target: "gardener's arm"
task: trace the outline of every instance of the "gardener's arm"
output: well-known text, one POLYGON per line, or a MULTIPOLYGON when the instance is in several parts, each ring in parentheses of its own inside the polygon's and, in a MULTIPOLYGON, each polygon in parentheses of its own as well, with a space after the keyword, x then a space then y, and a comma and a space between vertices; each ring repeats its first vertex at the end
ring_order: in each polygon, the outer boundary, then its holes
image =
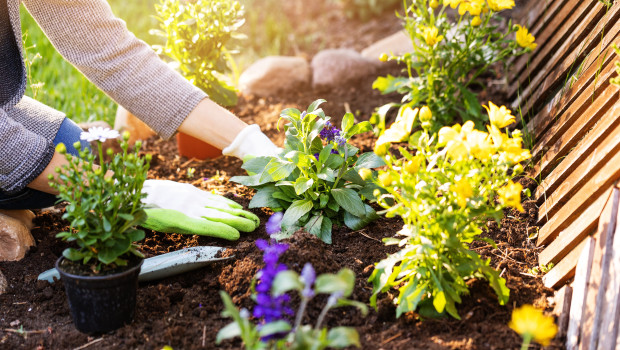
POLYGON ((232 114, 208 100, 205 93, 192 85, 184 78, 161 61, 151 48, 128 31, 124 22, 114 16, 108 3, 103 0, 24 0, 23 2, 59 52, 100 88, 121 105, 145 122, 164 138, 169 138, 179 129, 216 146, 228 147, 244 128, 245 124, 232 114))

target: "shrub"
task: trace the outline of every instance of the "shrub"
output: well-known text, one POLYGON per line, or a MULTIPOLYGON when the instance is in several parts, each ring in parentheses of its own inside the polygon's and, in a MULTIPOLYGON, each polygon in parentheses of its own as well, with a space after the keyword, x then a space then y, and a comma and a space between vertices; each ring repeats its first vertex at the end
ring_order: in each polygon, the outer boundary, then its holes
POLYGON ((232 106, 237 104, 237 91, 232 81, 226 74, 236 70, 232 54, 237 53, 229 47, 233 40, 244 37, 235 32, 244 24, 242 6, 235 0, 196 0, 192 1, 178 0, 161 0, 160 4, 155 6, 158 20, 162 30, 152 30, 151 34, 166 38, 166 44, 162 46, 154 46, 158 52, 172 59, 182 75, 195 85, 207 93, 212 100, 224 106, 232 106))
MULTIPOLYGON (((59 191, 59 201, 69 201, 62 218, 70 221, 70 230, 56 235, 61 239, 77 244, 78 248, 68 248, 63 251, 63 256, 69 260, 94 265, 93 271, 99 270, 102 264, 123 266, 127 264, 126 258, 132 254, 143 258, 134 242, 144 239, 144 231, 135 228, 147 218, 141 200, 144 196, 141 191, 149 167, 150 155, 141 158, 138 154, 141 145, 140 141, 136 142, 134 151, 130 152, 128 142, 129 134, 125 133, 119 142, 123 152, 115 154, 109 148, 106 153, 113 159, 108 163, 103 161, 100 167, 95 164, 95 156, 88 148, 80 149, 80 142, 74 145, 79 151, 79 158, 66 153, 65 144, 58 144, 57 151, 65 155, 70 164, 56 169, 58 180, 53 182, 54 177, 50 174, 50 185, 59 191)), ((106 139, 118 137, 118 131, 100 128, 92 128, 87 132, 82 133, 82 138, 91 141, 97 140, 99 160, 104 158, 102 142, 106 139)))
POLYGON ((284 149, 277 157, 257 157, 244 162, 242 168, 248 172, 249 176, 236 176, 230 180, 258 190, 249 204, 249 208, 268 207, 276 211, 285 210, 283 221, 283 236, 290 235, 302 227, 307 231, 327 243, 331 243, 332 224, 343 224, 354 230, 359 229, 378 217, 375 212, 368 204, 363 203, 363 198, 371 198, 376 186, 362 179, 358 174, 359 168, 374 168, 384 164, 380 158, 371 152, 358 155, 359 149, 347 142, 353 135, 372 130, 368 121, 355 124, 353 115, 349 113, 344 116, 341 125, 341 129, 337 129, 319 106, 325 100, 317 100, 303 113, 296 109, 285 109, 280 117, 288 122, 284 127, 286 134, 284 149))
POLYGON ((378 78, 372 86, 385 94, 395 92, 403 95, 401 104, 389 104, 379 108, 370 121, 376 125, 376 132, 381 134, 385 128, 386 115, 392 107, 408 108, 428 105, 436 118, 433 123, 435 133, 441 126, 452 124, 456 115, 463 121, 473 120, 478 129, 482 129, 483 123, 486 119, 478 101, 476 93, 471 90, 475 87, 485 88, 481 77, 490 72, 496 63, 506 61, 509 57, 521 55, 535 48, 534 38, 524 27, 508 23, 506 31, 502 32, 497 24, 499 11, 514 7, 513 0, 444 0, 441 9, 437 0, 410 0, 404 14, 404 26, 413 43, 413 51, 400 56, 383 56, 384 60, 393 60, 406 64, 408 76, 402 77, 387 76, 378 78), (455 21, 450 20, 446 11, 448 6, 454 9, 458 8, 458 16, 455 21))
MULTIPOLYGON (((445 312, 459 319, 455 304, 461 302, 461 295, 468 292, 466 280, 473 278, 487 278, 502 304, 507 302, 509 293, 504 280, 489 264, 490 260, 482 259, 476 252, 469 249, 469 244, 476 240, 483 240, 494 246, 494 241, 479 236, 489 217, 499 222, 506 207, 513 207, 523 211, 520 202, 522 187, 510 179, 523 170, 519 162, 530 157, 529 151, 521 148, 521 132, 504 133, 500 131, 515 120, 508 109, 490 104, 488 108, 491 124, 487 126, 489 133, 475 130, 473 122, 441 128, 438 134, 429 134, 430 125, 424 124, 426 129, 408 137, 409 148, 399 147, 400 157, 384 154, 391 141, 401 141, 384 137, 377 146, 377 151, 386 156, 387 169, 379 172, 375 181, 388 192, 384 195, 378 194, 378 203, 386 210, 386 217, 400 216, 405 224, 395 237, 383 240, 388 245, 398 245, 401 249, 378 263, 369 279, 374 285, 371 305, 376 304, 377 295, 397 286, 399 295, 395 300, 398 316, 405 312, 417 310, 424 316, 434 316, 445 312)), ((417 109, 403 115, 409 116, 409 123, 422 112, 417 109)), ((405 128, 407 123, 397 122, 391 128, 405 128)), ((390 129, 384 135, 395 135, 394 131, 390 129)))

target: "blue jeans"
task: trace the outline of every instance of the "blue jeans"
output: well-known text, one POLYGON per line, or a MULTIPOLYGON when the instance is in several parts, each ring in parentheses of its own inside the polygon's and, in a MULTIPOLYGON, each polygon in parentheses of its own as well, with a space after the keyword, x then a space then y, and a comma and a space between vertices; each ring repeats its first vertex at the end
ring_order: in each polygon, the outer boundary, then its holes
MULTIPOLYGON (((8 195, 0 191, 0 209, 6 209, 10 210, 17 209, 36 209, 49 207, 54 205, 58 200, 56 196, 51 194, 36 190, 27 187, 16 194, 8 195)), ((80 141, 83 148, 91 148, 88 142, 80 140, 80 136, 82 129, 74 122, 65 117, 54 139, 54 145, 64 143, 67 149, 67 153, 77 156, 79 152, 72 146, 76 141, 80 141)))

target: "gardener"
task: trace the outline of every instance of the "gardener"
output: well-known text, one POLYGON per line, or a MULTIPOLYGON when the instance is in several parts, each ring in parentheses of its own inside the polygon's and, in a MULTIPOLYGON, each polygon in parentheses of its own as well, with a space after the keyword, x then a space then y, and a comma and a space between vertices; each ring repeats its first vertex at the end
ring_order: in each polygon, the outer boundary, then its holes
MULTIPOLYGON (((161 61, 151 49, 127 30, 125 23, 114 16, 105 0, 22 0, 24 4, 60 53, 114 100, 146 123, 162 137, 168 139, 178 130, 222 149, 224 154, 242 158, 247 155, 271 155, 277 152, 276 146, 262 133, 257 125, 248 125, 226 110, 208 99, 205 93, 195 87, 161 61)), ((21 0, 0 0, 0 92, 0 209, 4 209, 0 217, 0 260, 8 258, 19 258, 6 251, 8 241, 32 242, 30 233, 7 237, 7 232, 15 221, 5 215, 21 218, 26 223, 29 216, 23 209, 43 208, 55 204, 56 192, 48 184, 48 175, 68 161, 55 151, 55 145, 62 142, 75 154, 72 144, 79 140, 81 129, 62 113, 25 96, 26 72, 22 58, 23 52, 19 11, 21 0)), ((174 190, 162 190, 161 193, 170 193, 170 198, 165 202, 173 209, 186 200, 174 195, 174 190)), ((157 192, 157 185, 150 184, 151 190, 157 192)))

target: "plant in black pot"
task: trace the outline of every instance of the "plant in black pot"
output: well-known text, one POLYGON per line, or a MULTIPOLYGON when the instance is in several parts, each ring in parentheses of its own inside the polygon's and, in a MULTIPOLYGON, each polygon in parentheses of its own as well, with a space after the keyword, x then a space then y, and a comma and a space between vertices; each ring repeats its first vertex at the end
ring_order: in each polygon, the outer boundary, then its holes
POLYGON ((115 153, 110 147, 106 151, 109 162, 104 161, 103 143, 106 139, 119 138, 118 131, 100 128, 92 128, 82 134, 80 138, 91 142, 96 141, 100 166, 95 163, 96 156, 87 148, 79 148, 79 141, 74 145, 79 151, 79 157, 74 157, 66 153, 66 145, 58 144, 57 151, 65 155, 70 164, 56 169, 57 178, 50 176, 50 185, 59 191, 59 200, 68 202, 63 218, 70 222, 70 229, 56 236, 72 244, 55 263, 64 284, 73 321, 79 331, 92 334, 109 332, 131 322, 134 315, 139 272, 144 258, 136 243, 144 238, 144 231, 135 228, 147 218, 141 200, 145 196, 141 193, 149 165, 150 155, 143 157, 137 155, 142 143, 136 142, 133 151, 129 150, 129 134, 125 133, 119 141, 121 152, 115 153))

